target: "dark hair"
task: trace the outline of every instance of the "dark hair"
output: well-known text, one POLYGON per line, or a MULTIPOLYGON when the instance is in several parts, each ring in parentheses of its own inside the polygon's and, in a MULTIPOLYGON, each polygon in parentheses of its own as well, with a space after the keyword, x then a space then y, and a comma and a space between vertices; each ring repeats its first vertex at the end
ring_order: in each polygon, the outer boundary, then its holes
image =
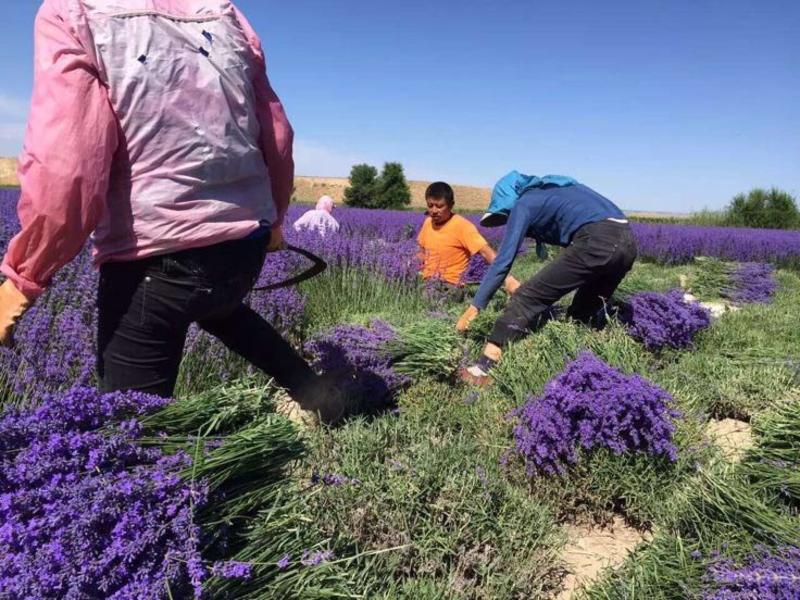
POLYGON ((439 181, 441 182, 435 182, 429 185, 425 193, 425 199, 444 199, 451 208, 454 204, 454 192, 452 188, 449 184, 439 181))

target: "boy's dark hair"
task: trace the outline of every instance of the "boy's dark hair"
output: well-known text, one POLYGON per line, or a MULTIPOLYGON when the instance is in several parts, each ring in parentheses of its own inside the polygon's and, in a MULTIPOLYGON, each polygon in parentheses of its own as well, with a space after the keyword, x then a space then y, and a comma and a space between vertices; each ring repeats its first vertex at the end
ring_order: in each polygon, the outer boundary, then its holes
POLYGON ((453 206, 455 201, 454 196, 454 192, 451 186, 444 182, 438 181, 440 182, 435 182, 429 185, 425 193, 425 199, 444 199, 451 208, 453 206))

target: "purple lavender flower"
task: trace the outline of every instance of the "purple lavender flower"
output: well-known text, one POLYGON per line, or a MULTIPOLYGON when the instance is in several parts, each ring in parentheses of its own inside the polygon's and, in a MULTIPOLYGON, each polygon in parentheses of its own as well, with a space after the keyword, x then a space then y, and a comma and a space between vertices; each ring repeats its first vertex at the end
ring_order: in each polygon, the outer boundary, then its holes
POLYGON ((92 389, 78 388, 68 392, 46 396, 43 406, 30 411, 11 411, 0 417, 0 453, 5 455, 0 465, 0 583, 5 593, 14 598, 106 597, 111 598, 161 598, 165 584, 182 597, 199 596, 206 573, 200 555, 200 531, 194 521, 195 510, 206 504, 207 490, 203 482, 187 483, 180 474, 192 464, 186 454, 164 455, 159 449, 142 447, 135 442, 142 428, 132 417, 163 405, 167 400, 137 393, 102 394, 92 389), (110 428, 108 422, 120 423, 110 428))
POLYGON ((643 343, 648 350, 658 351, 666 347, 681 349, 690 347, 697 332, 709 326, 711 321, 709 312, 695 302, 685 302, 682 291, 674 290, 666 293, 644 292, 633 295, 621 308, 619 313, 620 319, 625 324, 630 335, 635 339, 643 343))
POLYGON ((224 562, 217 562, 212 567, 212 574, 216 576, 228 579, 250 579, 252 575, 252 565, 248 563, 233 561, 226 561, 224 562))
POLYGON ((287 553, 282 556, 276 563, 279 571, 284 571, 288 569, 291 564, 291 555, 287 553))
POLYGON ((351 375, 354 392, 367 398, 373 403, 380 404, 390 401, 396 392, 410 383, 407 377, 396 373, 392 368, 390 355, 386 348, 387 343, 396 339, 396 333, 390 325, 380 320, 374 320, 369 327, 354 325, 339 325, 322 334, 311 339, 304 347, 305 351, 313 357, 313 365, 318 371, 347 373, 351 375))
POLYGON ((786 547, 773 550, 761 547, 739 565, 729 559, 719 560, 711 564, 704 578, 705 589, 702 595, 703 600, 744 600, 755 598, 762 600, 797 600, 800 596, 800 549, 796 547, 786 547))
POLYGON ((778 285, 774 277, 774 269, 772 265, 761 263, 741 263, 730 273, 730 287, 722 291, 724 296, 740 304, 761 303, 765 304, 771 302, 775 293, 778 289, 778 285))
POLYGON ((312 552, 309 550, 305 550, 302 555, 300 560, 301 564, 307 567, 318 566, 333 559, 335 554, 330 550, 312 552))
POLYGON ((696 256, 705 256, 740 262, 766 262, 782 264, 796 264, 800 256, 800 232, 762 229, 714 227, 702 227, 682 225, 661 225, 642 223, 632 223, 640 256, 666 264, 681 264, 689 262, 696 256))
POLYGON ((489 264, 480 254, 476 254, 471 257, 466 270, 462 275, 461 282, 464 284, 477 284, 481 282, 489 268, 489 264))
POLYGON ((677 459, 677 450, 671 440, 676 427, 671 420, 680 415, 670 407, 674 401, 667 392, 638 375, 625 375, 609 366, 588 351, 580 354, 577 359, 567 365, 562 373, 547 384, 541 397, 532 399, 513 413, 517 421, 513 431, 515 442, 514 452, 524 460, 529 475, 562 474, 579 459, 578 449, 606 448, 617 454, 632 452, 645 452, 654 456, 664 456, 673 461, 677 459))

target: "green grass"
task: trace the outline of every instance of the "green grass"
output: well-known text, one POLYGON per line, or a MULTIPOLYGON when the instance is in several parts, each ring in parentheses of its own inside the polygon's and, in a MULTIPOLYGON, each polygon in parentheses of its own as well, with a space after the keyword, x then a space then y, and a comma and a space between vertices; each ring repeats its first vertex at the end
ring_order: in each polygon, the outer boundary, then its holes
POLYGON ((497 462, 505 445, 496 433, 506 428, 500 407, 484 402, 468 405, 463 402, 464 390, 427 381, 411 388, 401 400, 401 415, 374 421, 358 420, 338 430, 320 432, 313 441, 308 468, 358 478, 360 485, 323 488, 313 495, 311 519, 324 524, 326 535, 347 532, 349 543, 364 549, 400 548, 375 559, 371 564, 373 583, 366 596, 392 598, 470 597, 477 598, 544 597, 558 582, 556 554, 563 542, 550 507, 532 499, 526 489, 510 483, 497 462), (477 470, 486 469, 485 483, 477 470))
POLYGON ((399 325, 412 322, 421 314, 433 308, 423 295, 421 283, 414 284, 396 283, 377 278, 362 270, 352 269, 331 268, 322 276, 314 279, 300 286, 300 290, 306 298, 305 321, 305 331, 307 335, 322 331, 340 323, 366 323, 375 318, 383 319, 399 325))
MULTIPOLYGON (((296 512, 321 541, 337 551, 338 561, 303 579, 308 598, 330 593, 372 598, 548 598, 557 592, 563 572, 558 556, 565 542, 564 523, 602 523, 619 514, 631 525, 654 532, 654 542, 642 546, 631 560, 584 592, 590 598, 684 598, 700 589, 710 553, 725 547, 731 555, 745 555, 756 543, 790 539, 797 535, 794 496, 785 499, 786 470, 765 468, 754 458, 738 469, 727 467, 703 433, 708 418, 733 416, 764 424, 764 431, 777 429, 766 416, 797 384, 793 363, 800 347, 800 277, 790 272, 780 272, 782 291, 771 306, 750 306, 717 322, 697 338, 695 351, 651 355, 614 323, 600 333, 572 323, 554 321, 508 349, 496 373, 496 385, 479 394, 447 380, 459 351, 475 356, 506 300, 501 294, 478 319, 468 337, 458 340, 447 321, 428 318, 431 312, 444 313, 454 321, 464 306, 450 301, 433 305, 420 288, 381 282, 364 272, 333 272, 302 287, 308 299, 306 335, 341 322, 363 322, 382 317, 404 331, 409 341, 395 353, 406 358, 417 383, 399 397, 400 415, 354 419, 335 429, 315 432, 308 440, 308 455, 294 470, 293 481, 300 498, 296 512), (616 456, 601 451, 588 454, 566 476, 529 479, 515 461, 501 468, 501 459, 512 444, 508 412, 535 394, 584 348, 623 371, 641 373, 671 392, 684 415, 675 437, 680 459, 675 463, 638 456, 616 456), (358 485, 308 487, 311 473, 335 473, 359 480, 358 485), (705 559, 691 558, 696 549, 705 559), (477 469, 485 469, 485 485, 477 469)), ((684 275, 702 299, 718 298, 723 268, 701 262, 671 268, 640 262, 625 281, 620 294, 676 288, 684 275)), ((273 573, 243 598, 269 598, 278 580, 273 573)), ((534 273, 543 264, 526 255, 515 268, 517 275, 534 273)), ((256 527, 259 536, 282 535, 273 516, 256 527)), ((257 544, 240 558, 255 560, 257 544)), ((796 494, 796 478, 789 478, 789 494, 796 494)))

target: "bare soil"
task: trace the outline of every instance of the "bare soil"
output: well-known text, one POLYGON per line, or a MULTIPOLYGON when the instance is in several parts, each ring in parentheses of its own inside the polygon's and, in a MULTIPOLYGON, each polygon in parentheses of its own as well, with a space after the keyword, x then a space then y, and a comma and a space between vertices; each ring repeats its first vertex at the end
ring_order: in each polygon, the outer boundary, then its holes
POLYGON ((731 462, 738 462, 743 457, 747 450, 753 446, 753 442, 752 428, 748 423, 731 418, 722 420, 713 420, 709 422, 706 428, 706 435, 708 439, 720 448, 725 459, 731 462))
POLYGON ((607 526, 567 526, 568 543, 563 552, 561 558, 568 572, 562 583, 563 589, 554 600, 569 600, 580 588, 597 579, 603 569, 616 567, 623 563, 630 552, 641 542, 649 539, 648 535, 630 527, 621 518, 617 517, 607 526))

